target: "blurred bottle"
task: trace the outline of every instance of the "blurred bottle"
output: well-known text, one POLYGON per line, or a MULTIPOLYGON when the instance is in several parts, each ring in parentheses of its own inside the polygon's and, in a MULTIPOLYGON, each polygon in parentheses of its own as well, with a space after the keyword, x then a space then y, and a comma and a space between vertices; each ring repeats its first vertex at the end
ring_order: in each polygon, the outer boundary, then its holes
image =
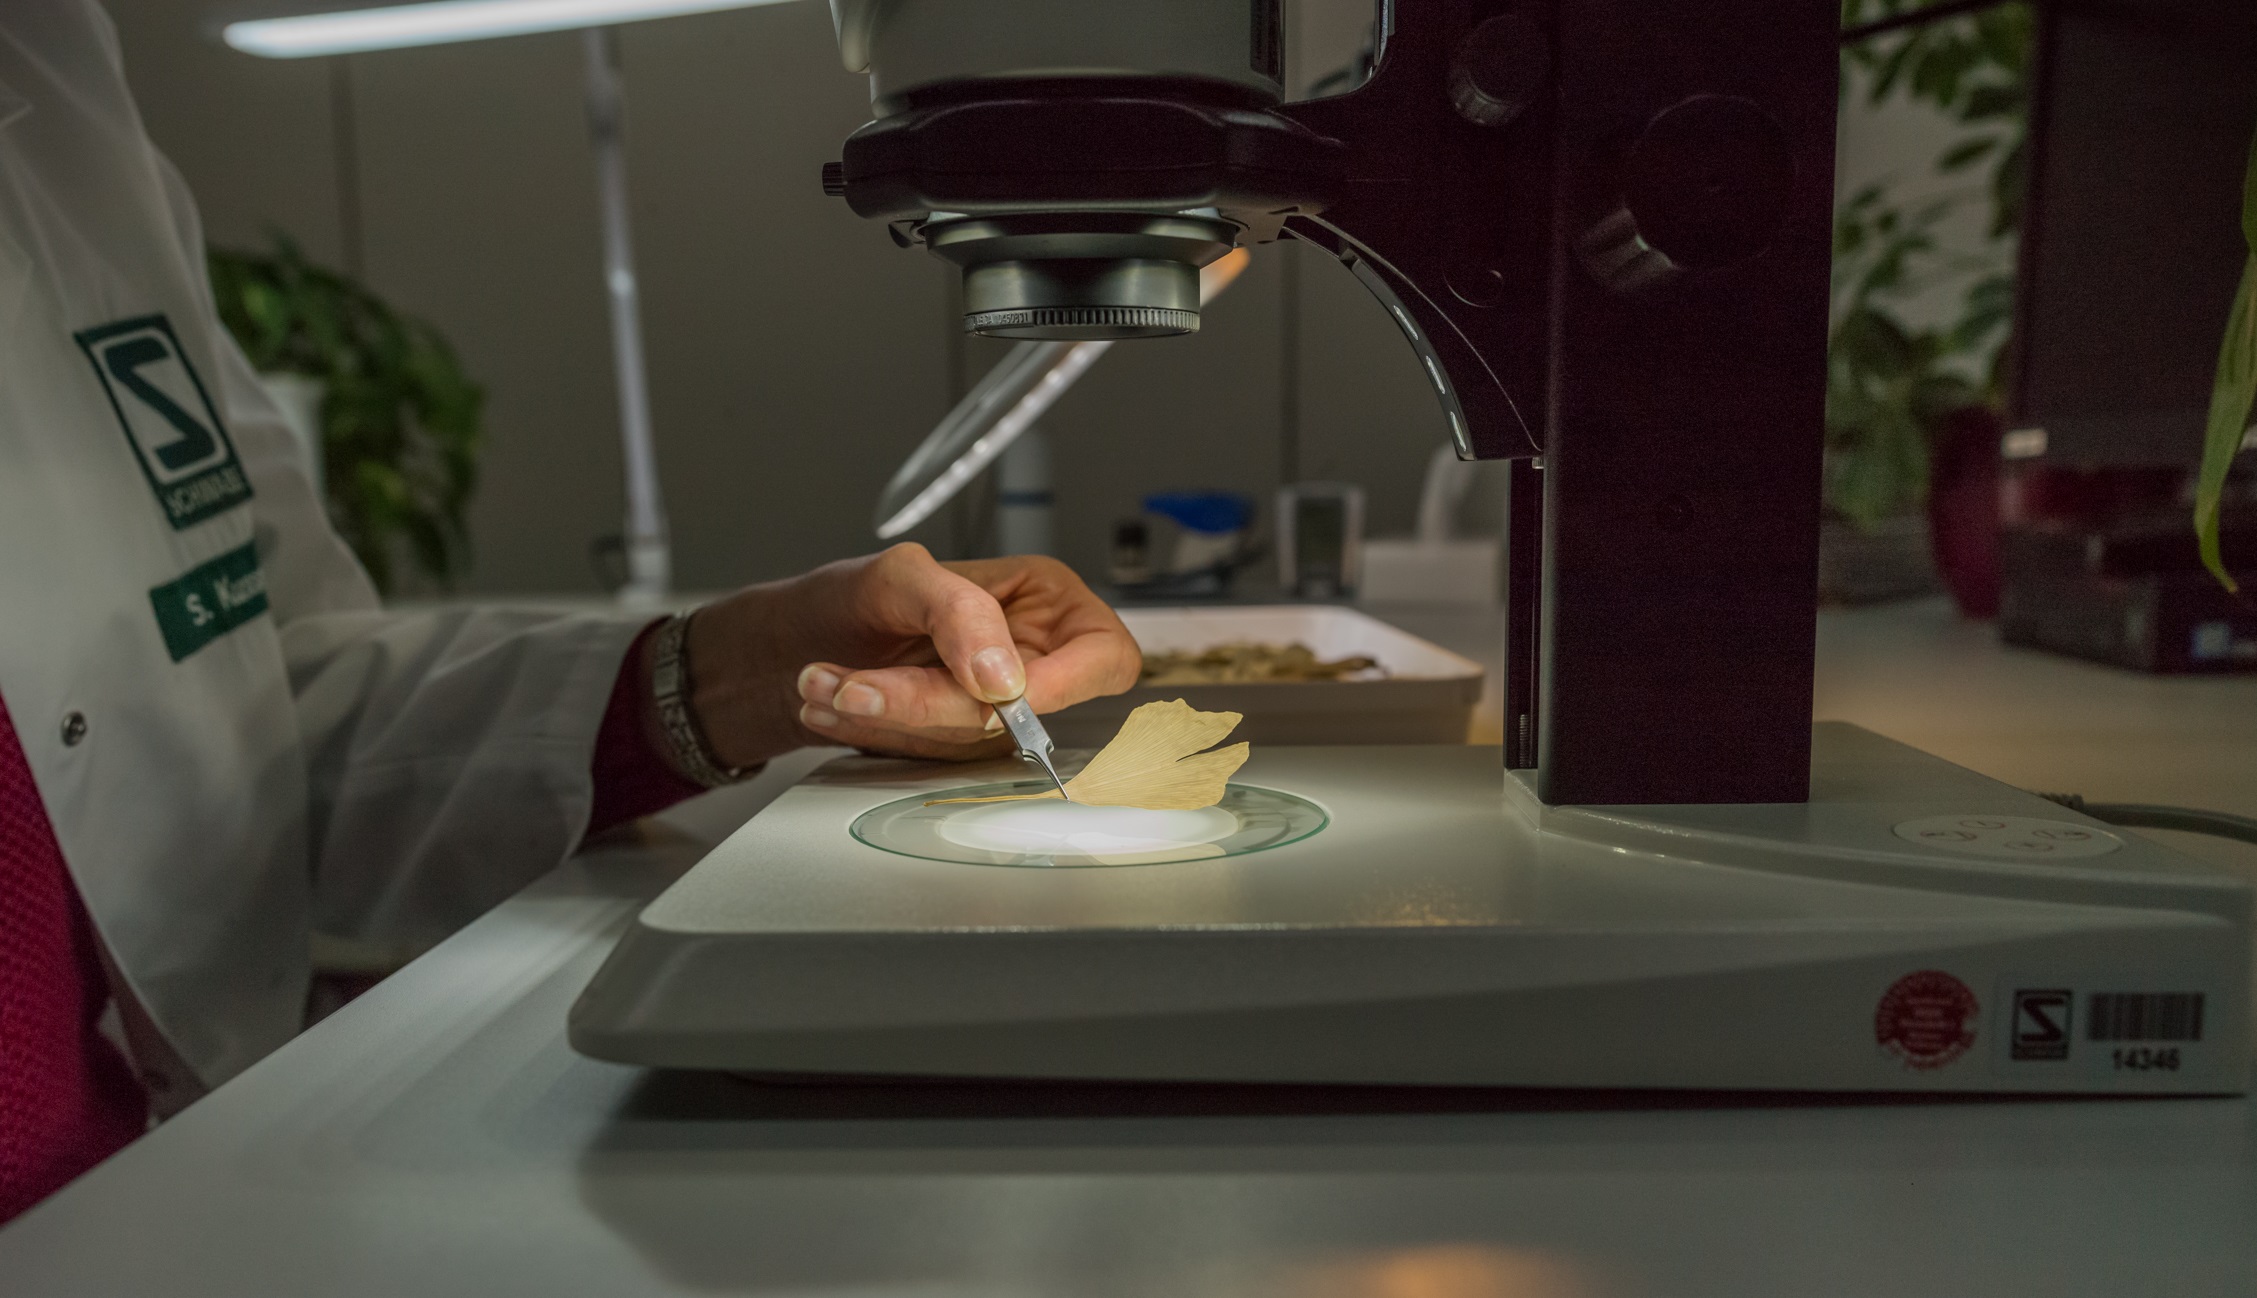
POLYGON ((1152 564, 1150 527, 1145 519, 1141 516, 1117 520, 1113 530, 1109 561, 1109 576, 1114 585, 1125 589, 1141 587, 1151 582, 1155 575, 1152 564))
POLYGON ((1275 520, 1279 584, 1284 593, 1303 599, 1332 600, 1352 597, 1360 584, 1363 546, 1364 491, 1357 485, 1334 482, 1301 482, 1287 485, 1279 489, 1275 520))
POLYGON ((1053 554, 1054 550, 1053 517, 1054 500, 1047 439, 1039 427, 1029 426, 1003 453, 998 461, 995 524, 995 548, 999 555, 1053 554))

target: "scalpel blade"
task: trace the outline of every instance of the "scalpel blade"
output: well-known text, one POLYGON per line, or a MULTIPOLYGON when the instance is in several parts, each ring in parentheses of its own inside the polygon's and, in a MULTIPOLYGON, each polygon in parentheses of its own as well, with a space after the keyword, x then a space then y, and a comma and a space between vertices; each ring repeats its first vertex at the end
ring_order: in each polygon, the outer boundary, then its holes
POLYGON ((1063 798, 1071 799, 1052 759, 1054 745, 1047 731, 1022 695, 1021 697, 995 706, 997 714, 1016 742, 1021 758, 1041 767, 1057 786, 1063 798))

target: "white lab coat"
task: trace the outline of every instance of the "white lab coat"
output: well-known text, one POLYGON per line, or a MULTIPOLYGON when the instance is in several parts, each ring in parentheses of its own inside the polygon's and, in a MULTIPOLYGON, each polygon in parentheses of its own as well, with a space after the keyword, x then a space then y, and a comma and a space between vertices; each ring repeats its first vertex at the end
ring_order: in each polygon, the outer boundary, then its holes
POLYGON ((0 686, 72 873, 129 994, 204 1084, 217 1084, 288 1039, 302 1024, 310 927, 357 936, 428 937, 460 923, 558 862, 582 833, 591 802, 589 760, 603 705, 640 620, 484 609, 388 613, 326 520, 287 429, 214 315, 195 210, 178 176, 147 140, 123 79, 115 32, 91 0, 10 0, 0 8, 0 686))

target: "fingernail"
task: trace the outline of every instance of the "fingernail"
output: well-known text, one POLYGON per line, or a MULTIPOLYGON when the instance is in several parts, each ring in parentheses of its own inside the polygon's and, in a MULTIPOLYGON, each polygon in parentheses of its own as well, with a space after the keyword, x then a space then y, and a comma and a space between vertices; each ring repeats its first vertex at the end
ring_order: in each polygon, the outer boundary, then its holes
POLYGON ((835 728, 839 722, 839 717, 831 711, 810 704, 802 707, 799 714, 802 724, 817 730, 835 728))
POLYGON ((885 710, 885 700, 881 692, 864 682, 850 682, 837 691, 831 705, 840 712, 869 717, 881 716, 885 710))
POLYGON ((841 677, 818 664, 810 664, 801 671, 796 685, 802 698, 812 702, 827 702, 833 699, 840 689, 841 677))
POLYGON ((989 702, 1000 702, 1018 698, 1025 693, 1024 670, 1015 654, 1007 648, 992 646, 976 652, 971 663, 974 676, 989 702))

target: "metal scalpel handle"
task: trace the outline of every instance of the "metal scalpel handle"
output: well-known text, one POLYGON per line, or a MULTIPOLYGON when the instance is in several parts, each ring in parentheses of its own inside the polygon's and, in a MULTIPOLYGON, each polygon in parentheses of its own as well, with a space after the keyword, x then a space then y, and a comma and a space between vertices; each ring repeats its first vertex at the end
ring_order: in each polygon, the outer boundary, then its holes
POLYGON ((1023 696, 995 706, 996 713, 1015 740, 1022 759, 1040 766, 1058 787, 1062 797, 1072 800, 1051 759, 1055 744, 1023 696))

